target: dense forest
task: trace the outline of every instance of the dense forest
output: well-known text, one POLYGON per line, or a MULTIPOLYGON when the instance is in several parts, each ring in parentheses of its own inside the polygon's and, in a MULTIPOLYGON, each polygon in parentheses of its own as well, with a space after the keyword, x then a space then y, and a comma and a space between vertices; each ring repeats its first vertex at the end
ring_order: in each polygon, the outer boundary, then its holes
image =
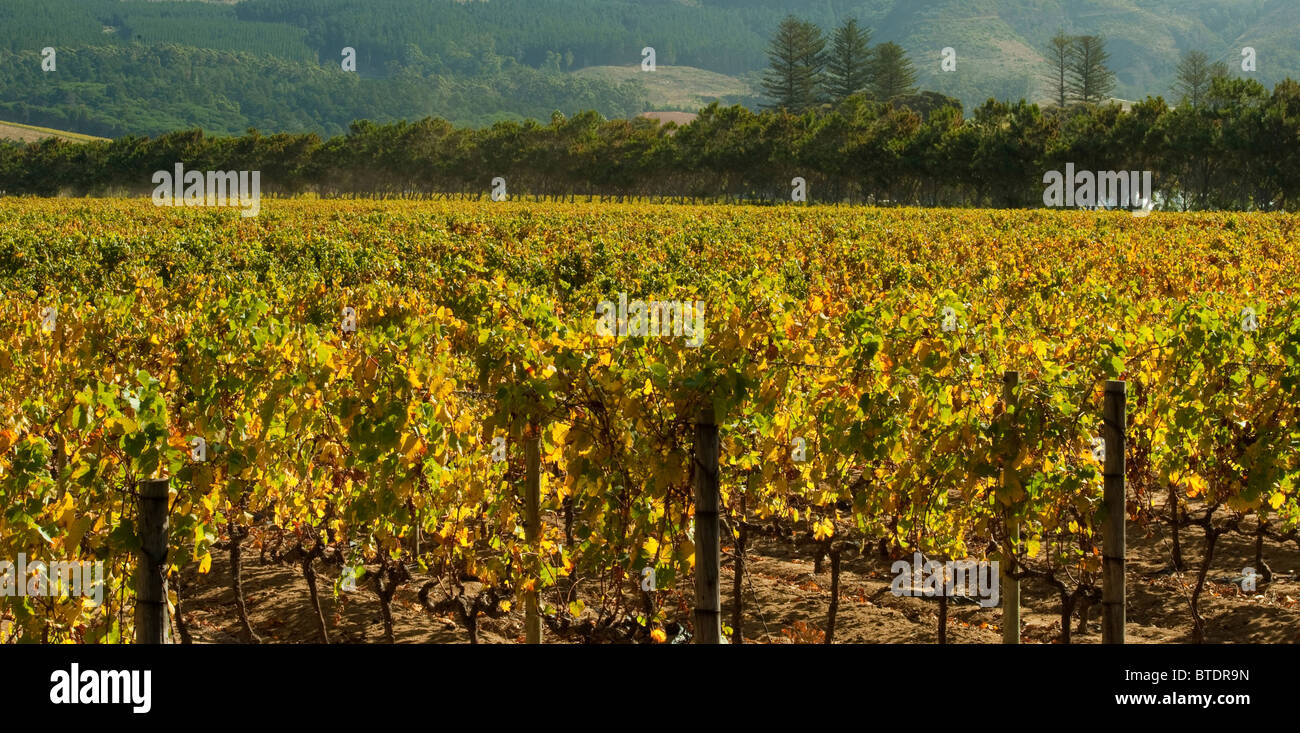
POLYGON ((270 56, 168 45, 97 47, 62 52, 57 56, 60 69, 75 70, 83 79, 74 84, 47 84, 37 52, 22 52, 16 59, 0 59, 0 119, 108 137, 130 134, 157 134, 195 126, 215 134, 237 134, 251 128, 342 134, 354 119, 394 120, 427 116, 431 110, 443 110, 458 123, 479 126, 501 119, 547 119, 553 111, 596 109, 611 117, 634 116, 645 108, 639 90, 627 83, 619 86, 510 63, 490 75, 462 76, 427 75, 406 66, 387 78, 371 79, 314 64, 295 63, 270 56))
POLYGON ((1047 101, 1043 76, 1045 42, 1057 31, 1106 37, 1115 74, 1114 95, 1128 100, 1169 94, 1179 58, 1190 49, 1204 50, 1212 61, 1237 64, 1244 45, 1258 49, 1259 63, 1248 76, 1270 88, 1284 78, 1300 76, 1300 5, 1291 0, 1154 0, 1140 8, 1095 0, 828 0, 811 4, 788 0, 496 0, 487 3, 446 0, 245 0, 234 4, 135 0, 5 0, 0 5, 0 119, 104 136, 151 135, 198 126, 210 134, 236 135, 251 127, 274 132, 344 134, 353 120, 393 121, 438 117, 459 125, 484 126, 500 120, 548 119, 555 110, 571 116, 590 109, 610 118, 631 116, 658 105, 640 83, 576 77, 571 72, 601 66, 636 67, 646 46, 654 47, 659 65, 697 68, 743 80, 753 94, 718 99, 725 106, 738 103, 757 109, 766 100, 758 88, 773 34, 788 12, 829 31, 850 17, 915 63, 917 84, 975 108, 989 99, 1047 101), (48 47, 58 50, 57 71, 42 71, 40 51, 48 47), (356 73, 340 68, 341 50, 348 46, 356 51, 356 73), (948 74, 940 68, 940 51, 952 47, 956 64, 948 74))
POLYGON ((346 134, 324 140, 312 133, 211 137, 198 130, 80 144, 56 140, 0 146, 0 193, 34 195, 149 193, 153 173, 181 163, 189 170, 259 170, 264 194, 378 195, 488 194, 493 177, 504 177, 509 196, 683 197, 687 199, 789 201, 792 177, 805 178, 810 201, 888 204, 1041 206, 1044 173, 1072 163, 1077 170, 1152 171, 1161 209, 1300 209, 1300 83, 1286 79, 1271 91, 1254 81, 1218 76, 1198 104, 1170 107, 1162 98, 1149 98, 1127 109, 1115 104, 1041 108, 1033 103, 988 101, 966 117, 958 103, 929 93, 884 104, 854 94, 828 110, 753 112, 741 106, 706 108, 695 122, 680 128, 647 120, 606 120, 594 112, 540 122, 500 122, 484 129, 458 127, 440 118, 383 125, 357 121, 346 134))

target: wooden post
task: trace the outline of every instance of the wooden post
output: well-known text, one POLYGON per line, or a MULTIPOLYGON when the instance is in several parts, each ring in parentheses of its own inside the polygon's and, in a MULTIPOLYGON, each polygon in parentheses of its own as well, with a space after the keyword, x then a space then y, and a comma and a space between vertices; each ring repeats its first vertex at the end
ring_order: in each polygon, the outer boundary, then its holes
MULTIPOLYGON (((539 431, 536 425, 530 425, 524 442, 526 471, 525 488, 526 518, 526 541, 532 553, 539 553, 540 528, 540 470, 539 431)), ((526 593, 525 620, 526 643, 531 644, 541 644, 541 620, 538 605, 538 590, 533 590, 526 593)))
POLYGON ((136 644, 164 644, 167 625, 167 594, 165 576, 167 561, 169 479, 143 480, 139 484, 138 528, 141 545, 135 580, 136 603, 135 612, 136 644))
POLYGON ((711 402, 702 409, 696 424, 694 453, 695 527, 695 578, 696 604, 694 613, 695 627, 695 642, 702 644, 721 644, 720 586, 719 581, 721 560, 720 545, 719 492, 719 447, 718 432, 711 402))
POLYGON ((833 644, 833 640, 839 603, 841 555, 842 549, 841 544, 837 544, 829 551, 831 570, 831 598, 828 613, 827 625, 825 635, 825 644, 833 644))
POLYGON ((747 540, 746 515, 746 495, 741 492, 737 535, 734 556, 732 624, 731 644, 743 644, 743 580, 745 569, 745 555, 747 540))
MULTIPOLYGON (((1020 613, 1020 581, 1009 574, 1013 571, 1015 545, 1019 543, 1019 520, 1013 507, 1007 507, 1004 514, 1008 537, 1007 555, 1001 564, 1001 576, 1003 607, 1003 644, 1019 644, 1021 628, 1020 613)), ((1005 371, 1003 378, 1003 400, 1004 410, 1011 410, 1015 402, 1015 389, 1018 384, 1018 371, 1005 371)))
POLYGON ((1103 643, 1123 644, 1125 639, 1126 610, 1125 606, 1126 504, 1125 470, 1126 464, 1126 382, 1117 380, 1107 380, 1105 387, 1103 413, 1103 431, 1105 454, 1103 469, 1106 521, 1103 533, 1103 643))

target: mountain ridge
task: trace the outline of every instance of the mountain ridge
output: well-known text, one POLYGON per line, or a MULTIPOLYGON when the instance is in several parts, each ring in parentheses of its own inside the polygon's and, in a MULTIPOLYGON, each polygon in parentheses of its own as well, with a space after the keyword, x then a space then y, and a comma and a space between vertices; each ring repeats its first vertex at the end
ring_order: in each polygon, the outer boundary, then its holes
POLYGON ((484 125, 500 119, 548 119, 552 110, 572 114, 588 109, 623 118, 654 109, 712 101, 685 87, 680 95, 602 68, 639 65, 643 46, 654 47, 661 67, 695 68, 737 80, 719 100, 756 106, 769 36, 787 12, 819 24, 829 34, 849 16, 872 29, 872 43, 897 42, 916 66, 918 86, 961 100, 967 112, 989 98, 1046 102, 1044 48, 1058 27, 1071 34, 1101 34, 1107 39, 1118 98, 1134 100, 1156 95, 1169 99, 1179 57, 1195 49, 1270 88, 1285 77, 1300 78, 1300 4, 1292 0, 1156 0, 1141 5, 1113 0, 826 0, 811 4, 782 0, 492 0, 371 0, 363 7, 350 0, 241 0, 237 3, 161 0, 7 0, 0 8, 0 113, 11 120, 99 135, 154 134, 186 124, 231 134, 253 125, 268 131, 338 133, 359 116, 379 121, 436 116, 460 124, 484 125), (214 51, 236 54, 229 83, 214 82, 201 67, 214 51), (53 74, 33 72, 42 48, 55 47, 68 62, 53 74), (957 71, 940 72, 940 51, 949 46, 957 51, 957 71), (1258 70, 1241 71, 1241 49, 1249 45, 1257 51, 1258 70), (356 49, 357 74, 339 68, 342 48, 356 49))

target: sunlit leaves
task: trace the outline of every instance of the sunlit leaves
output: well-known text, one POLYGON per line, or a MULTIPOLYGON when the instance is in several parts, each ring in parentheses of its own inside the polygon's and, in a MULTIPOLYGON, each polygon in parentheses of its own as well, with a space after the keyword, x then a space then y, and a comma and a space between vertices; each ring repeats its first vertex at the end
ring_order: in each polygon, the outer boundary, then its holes
POLYGON ((1130 382, 1130 485, 1136 499, 1171 490, 1181 502, 1217 502, 1237 512, 1270 511, 1281 528, 1299 527, 1300 309, 1294 287, 1300 266, 1276 219, 1242 215, 1229 236, 1215 216, 1195 215, 1136 228, 1086 213, 809 210, 790 220, 761 210, 572 207, 485 214, 471 203, 282 202, 255 236, 189 227, 191 212, 166 214, 119 201, 97 204, 104 228, 131 233, 120 271, 96 271, 94 253, 62 231, 71 215, 41 202, 21 203, 6 220, 52 242, 78 266, 43 274, 58 293, 58 328, 42 332, 37 294, 9 285, 0 294, 0 548, 5 552, 59 550, 127 559, 137 539, 123 511, 133 481, 156 475, 172 479, 174 562, 210 563, 210 543, 255 515, 290 530, 332 533, 353 567, 388 557, 518 590, 553 587, 566 577, 636 578, 648 562, 665 584, 693 571, 693 420, 706 409, 719 421, 723 510, 727 521, 776 521, 819 543, 882 537, 886 544, 954 558, 1004 545, 1007 516, 1022 527, 1015 558, 1082 583, 1096 571, 1101 478, 1087 448, 1100 433, 1100 382, 1117 376, 1130 382), (605 336, 595 331, 595 304, 623 292, 635 298, 706 302, 707 337, 697 349, 683 339, 605 336), (532 435, 540 441, 543 528, 536 544, 524 540, 523 444, 532 435), (1205 244, 1207 231, 1227 237, 1240 262, 1226 263, 1205 244), (1002 404, 1003 371, 1021 374, 1013 406, 1002 404), (181 237, 203 239, 204 259, 167 246, 181 237), (207 441, 206 461, 189 460, 189 437, 207 441), (357 313, 356 332, 338 327, 345 306, 357 313), (1257 314, 1253 329, 1240 326, 1245 306, 1257 314), (152 273, 161 263, 174 273, 167 285, 152 273), (493 460, 494 438, 504 442, 504 460, 493 460))

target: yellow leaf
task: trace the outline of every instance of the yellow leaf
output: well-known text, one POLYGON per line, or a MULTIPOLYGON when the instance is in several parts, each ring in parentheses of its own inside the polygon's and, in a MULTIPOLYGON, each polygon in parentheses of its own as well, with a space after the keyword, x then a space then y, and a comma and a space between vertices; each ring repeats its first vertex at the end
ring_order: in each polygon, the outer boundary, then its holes
POLYGON ((210 552, 208 552, 200 559, 199 572, 201 574, 205 574, 210 571, 212 563, 212 557, 210 552))
POLYGON ((653 537, 649 537, 643 545, 643 548, 652 562, 656 562, 658 558, 659 541, 653 537))
POLYGON ((70 493, 65 493, 62 500, 49 506, 49 514, 62 524, 67 525, 71 520, 75 519, 75 501, 70 493))
POLYGON ((664 643, 666 640, 666 632, 662 629, 654 629, 651 633, 651 637, 655 643, 664 643))
POLYGON ((828 518, 814 523, 814 539, 820 541, 830 537, 834 534, 834 523, 828 518))
POLYGON ((679 546, 679 557, 683 559, 689 564, 691 568, 694 568, 696 560, 695 551, 695 546, 693 542, 689 540, 683 540, 679 546))
POLYGON ((426 449, 423 441, 416 434, 409 434, 404 438, 401 450, 404 459, 409 463, 413 463, 417 461, 420 456, 426 454, 426 449))

